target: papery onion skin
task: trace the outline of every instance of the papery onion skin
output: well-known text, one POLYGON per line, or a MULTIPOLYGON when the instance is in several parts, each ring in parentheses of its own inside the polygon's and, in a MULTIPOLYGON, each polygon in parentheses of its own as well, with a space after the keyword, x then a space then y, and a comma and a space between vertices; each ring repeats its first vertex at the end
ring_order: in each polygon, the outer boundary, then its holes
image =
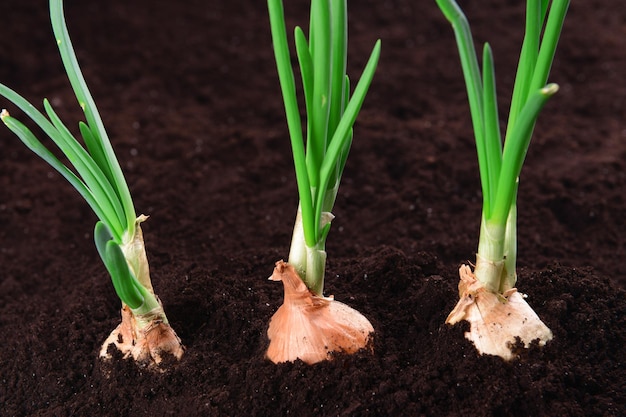
POLYGON ((273 363, 292 362, 299 359, 308 364, 312 364, 332 358, 332 352, 355 353, 362 349, 372 349, 373 326, 365 317, 356 310, 330 297, 322 297, 310 292, 292 265, 279 260, 270 279, 283 282, 285 294, 284 302, 271 319, 268 331, 269 345, 266 355, 273 363))
POLYGON ((511 348, 515 345, 518 339, 527 347, 536 339, 541 347, 553 338, 552 332, 539 318, 515 287, 502 294, 495 293, 486 289, 481 282, 477 280, 474 274, 468 266, 462 265, 459 271, 460 279, 459 286, 460 300, 447 318, 446 323, 452 325, 462 320, 470 322, 470 331, 465 333, 465 337, 473 343, 480 354, 488 354, 498 356, 507 361, 514 359, 515 355, 511 348))

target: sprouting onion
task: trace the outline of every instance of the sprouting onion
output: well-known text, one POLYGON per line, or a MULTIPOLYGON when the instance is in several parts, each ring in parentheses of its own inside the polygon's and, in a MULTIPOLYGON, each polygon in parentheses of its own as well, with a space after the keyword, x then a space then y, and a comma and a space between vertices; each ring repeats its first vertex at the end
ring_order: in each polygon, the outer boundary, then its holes
POLYGON ((85 145, 81 144, 59 118, 48 100, 44 100, 45 116, 18 93, 0 83, 0 94, 16 106, 48 135, 69 161, 67 166, 41 143, 27 126, 9 114, 8 110, 2 110, 1 118, 5 125, 22 140, 25 145, 66 178, 90 206, 99 220, 94 229, 94 240, 99 254, 111 277, 115 291, 122 302, 122 323, 111 334, 102 347, 101 356, 106 357, 109 344, 113 343, 127 356, 151 365, 160 363, 164 352, 180 358, 183 352, 180 340, 169 324, 160 301, 153 291, 140 223, 148 218, 143 215, 137 217, 130 192, 93 99, 88 89, 78 64, 65 23, 62 0, 50 0, 50 13, 53 30, 64 66, 77 100, 85 115, 86 122, 79 122, 79 130, 85 145))
MULTIPOLYGON (((326 259, 325 244, 333 217, 331 213, 352 140, 352 128, 372 80, 380 54, 380 39, 375 45, 361 77, 351 97, 348 77, 346 73, 347 41, 347 6, 345 0, 311 0, 309 41, 300 27, 296 27, 294 33, 296 50, 301 73, 306 111, 306 146, 304 140, 281 0, 268 0, 268 4, 273 44, 291 142, 299 196, 299 202, 289 255, 289 265, 279 262, 274 272, 273 279, 282 280, 285 286, 285 302, 273 318, 268 333, 271 341, 267 356, 275 362, 290 361, 298 358, 310 363, 325 359, 331 351, 354 351, 365 345, 373 329, 367 320, 357 312, 344 305, 343 306, 361 317, 353 323, 327 324, 338 318, 328 317, 310 332, 331 333, 321 328, 353 327, 358 322, 366 326, 357 330, 359 342, 338 339, 334 341, 297 329, 296 318, 284 318, 306 309, 286 307, 290 305, 285 274, 297 276, 288 278, 300 290, 303 297, 317 297, 315 301, 302 301, 324 306, 322 310, 329 311, 341 303, 322 297, 326 259), (322 345, 311 348, 313 340, 322 345), (305 285, 297 284, 301 279, 305 285)), ((332 313, 331 316, 344 315, 332 313)))
POLYGON ((481 353, 498 355, 506 359, 513 357, 510 347, 518 336, 527 347, 535 339, 542 345, 552 339, 552 333, 541 321, 514 287, 516 282, 517 238, 516 222, 517 216, 516 202, 519 177, 538 116, 548 99, 558 91, 557 84, 546 84, 570 0, 527 0, 525 33, 518 65, 505 137, 503 146, 500 131, 496 95, 494 61, 489 43, 484 45, 481 75, 468 21, 455 0, 437 0, 438 5, 454 29, 468 95, 477 150, 483 198, 482 218, 475 271, 464 265, 460 270, 461 280, 459 287, 461 299, 446 321, 451 324, 464 320, 471 322, 471 330, 466 335, 481 353))

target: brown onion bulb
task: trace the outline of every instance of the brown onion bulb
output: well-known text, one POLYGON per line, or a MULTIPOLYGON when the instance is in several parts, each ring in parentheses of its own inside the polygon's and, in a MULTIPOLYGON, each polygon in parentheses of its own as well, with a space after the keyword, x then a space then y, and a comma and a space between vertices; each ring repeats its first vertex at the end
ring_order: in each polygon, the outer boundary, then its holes
POLYGON ((290 362, 299 359, 310 365, 330 358, 333 352, 354 353, 364 348, 371 348, 371 340, 374 329, 368 320, 356 310, 330 297, 321 297, 311 292, 299 276, 294 267, 284 261, 278 261, 270 280, 282 281, 284 286, 284 302, 271 319, 268 331, 270 342, 266 355, 273 363, 290 362))

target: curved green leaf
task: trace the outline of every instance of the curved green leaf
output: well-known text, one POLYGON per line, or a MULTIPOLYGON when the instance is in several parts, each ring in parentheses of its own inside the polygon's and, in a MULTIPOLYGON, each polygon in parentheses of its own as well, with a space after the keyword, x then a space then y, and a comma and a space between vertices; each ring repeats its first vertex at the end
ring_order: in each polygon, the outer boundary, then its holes
POLYGON ((119 227, 119 223, 116 218, 114 213, 108 207, 103 205, 102 199, 98 199, 82 180, 72 171, 62 163, 45 147, 25 125, 18 120, 10 116, 5 116, 1 119, 9 129, 32 151, 46 162, 54 169, 60 173, 79 193, 92 209, 98 218, 115 228, 113 230, 116 234, 116 238, 121 240, 124 231, 119 227))
POLYGON ((132 199, 122 171, 111 144, 96 106, 82 74, 68 33, 63 11, 63 0, 50 0, 50 14, 53 31, 56 38, 59 51, 67 74, 76 97, 85 114, 87 124, 100 142, 108 167, 105 171, 110 172, 114 179, 112 185, 115 189, 125 212, 126 228, 132 235, 134 231, 136 215, 132 199))
POLYGON ((139 288, 141 285, 132 274, 120 246, 112 239, 112 234, 103 222, 97 222, 94 231, 94 241, 98 252, 109 273, 113 283, 114 288, 119 298, 132 309, 136 309, 140 307, 144 304, 144 298, 139 288))

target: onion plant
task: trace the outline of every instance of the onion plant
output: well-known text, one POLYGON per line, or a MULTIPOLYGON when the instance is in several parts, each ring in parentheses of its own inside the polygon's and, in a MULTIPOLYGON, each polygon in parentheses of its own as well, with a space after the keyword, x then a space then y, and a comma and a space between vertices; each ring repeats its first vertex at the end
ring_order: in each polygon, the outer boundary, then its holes
POLYGON ((370 57, 352 95, 346 73, 347 51, 347 0, 311 0, 309 40, 300 27, 296 27, 294 33, 296 51, 301 74, 306 114, 306 143, 304 138, 281 0, 268 0, 272 40, 291 142, 299 196, 299 202, 289 255, 289 263, 278 262, 271 279, 282 280, 285 287, 285 301, 273 318, 268 331, 270 342, 268 357, 275 362, 291 361, 299 358, 309 363, 326 359, 329 353, 335 351, 353 352, 366 345, 373 328, 364 317, 354 310, 330 298, 323 297, 323 289, 326 258, 325 244, 333 217, 331 213, 352 141, 352 129, 372 80, 380 54, 380 40, 376 42, 370 57))
POLYGON ((0 95, 10 101, 35 123, 54 143, 67 159, 68 165, 52 153, 27 126, 3 110, 1 117, 5 125, 22 140, 25 145, 61 174, 80 194, 93 210, 99 220, 95 226, 94 237, 96 248, 110 275, 116 292, 122 302, 122 323, 111 334, 102 347, 101 356, 108 356, 107 349, 111 343, 117 346, 126 356, 150 365, 159 364, 164 353, 180 358, 183 352, 181 342, 169 324, 160 301, 153 291, 140 223, 148 218, 143 215, 137 217, 130 192, 98 111, 79 67, 65 23, 62 0, 50 0, 50 13, 53 30, 64 66, 77 100, 87 120, 78 124, 84 147, 60 119, 47 99, 43 101, 45 116, 19 94, 0 83, 0 95))
POLYGON ((461 299, 447 319, 447 323, 453 324, 463 319, 471 322, 471 330, 466 335, 481 353, 494 354, 506 359, 514 357, 510 348, 518 338, 527 346, 535 339, 542 345, 552 339, 552 333, 538 317, 515 288, 517 251, 517 194, 519 177, 538 116, 548 99, 558 91, 558 85, 546 83, 570 0, 527 0, 525 32, 516 75, 504 142, 501 138, 496 96, 494 61, 489 43, 483 47, 481 75, 468 21, 455 0, 437 0, 437 4, 454 29, 468 95, 478 157, 483 198, 482 218, 475 270, 461 266, 459 290, 461 299))

